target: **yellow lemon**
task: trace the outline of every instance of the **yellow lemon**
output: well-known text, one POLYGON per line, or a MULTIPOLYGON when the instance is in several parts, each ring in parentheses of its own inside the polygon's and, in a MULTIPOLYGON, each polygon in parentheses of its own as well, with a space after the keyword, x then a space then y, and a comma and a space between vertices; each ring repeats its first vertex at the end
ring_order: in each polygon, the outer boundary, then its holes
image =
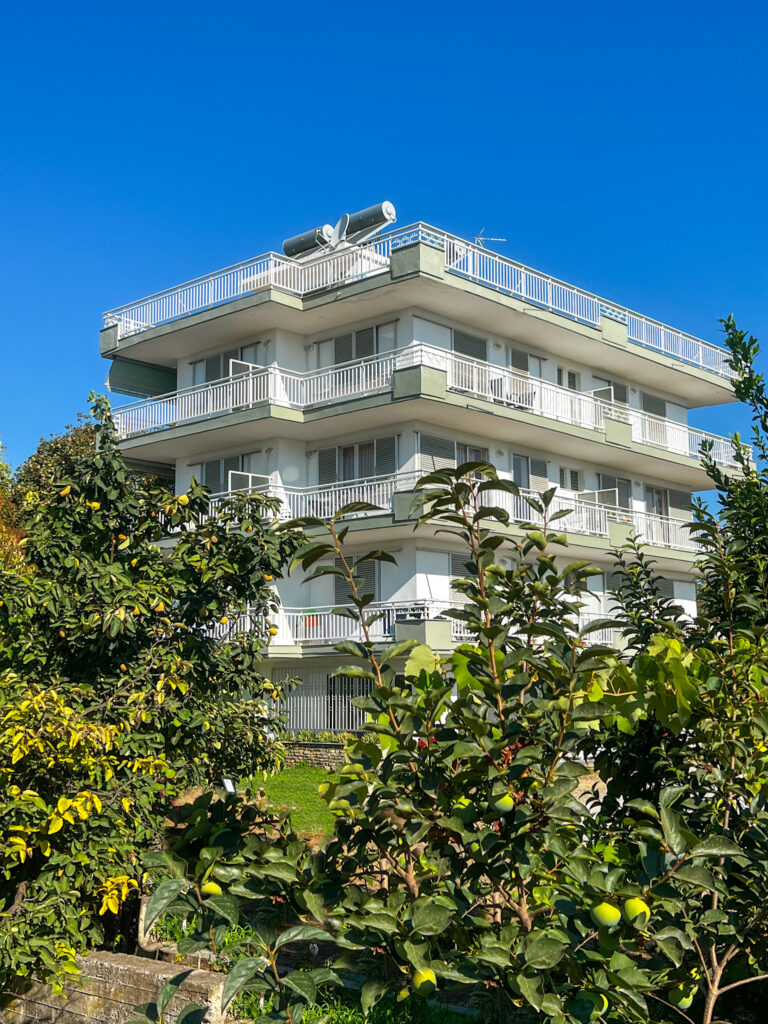
POLYGON ((269 631, 270 635, 275 636, 278 632, 278 628, 274 626, 270 626, 269 631))
POLYGON ((429 968, 424 968, 415 973, 413 979, 414 989, 418 995, 425 998, 433 994, 437 987, 437 981, 435 973, 429 968))

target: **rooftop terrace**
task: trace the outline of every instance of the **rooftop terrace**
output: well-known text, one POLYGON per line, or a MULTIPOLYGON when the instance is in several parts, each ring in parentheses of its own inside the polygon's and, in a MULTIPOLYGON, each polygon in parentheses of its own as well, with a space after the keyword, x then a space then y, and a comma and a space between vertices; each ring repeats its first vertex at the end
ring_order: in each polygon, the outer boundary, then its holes
POLYGON ((599 328, 602 317, 626 325, 628 341, 725 378, 735 376, 727 363, 729 351, 697 338, 428 225, 418 223, 379 236, 363 245, 349 245, 334 251, 297 260, 272 252, 196 279, 104 313, 104 327, 116 326, 121 339, 235 300, 266 288, 275 288, 302 297, 389 272, 391 252, 420 242, 441 252, 447 272, 577 322, 599 328))

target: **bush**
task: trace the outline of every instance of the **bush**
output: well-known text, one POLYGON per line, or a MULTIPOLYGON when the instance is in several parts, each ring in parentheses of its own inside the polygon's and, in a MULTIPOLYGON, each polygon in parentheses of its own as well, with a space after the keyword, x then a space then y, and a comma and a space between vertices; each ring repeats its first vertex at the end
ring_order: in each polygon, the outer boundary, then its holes
POLYGON ((260 663, 275 600, 266 580, 278 575, 298 544, 295 531, 276 531, 276 505, 258 497, 236 499, 211 511, 207 492, 196 484, 183 496, 140 487, 122 462, 107 406, 99 399, 94 404, 97 449, 70 455, 65 472, 27 493, 23 509, 21 561, 0 569, 0 812, 4 825, 0 841, 0 982, 35 974, 58 985, 62 974, 75 972, 74 954, 90 946, 119 944, 135 926, 135 898, 142 884, 141 853, 159 841, 172 800, 191 786, 208 786, 223 772, 242 776, 278 763, 273 728, 279 691, 261 673, 260 663), (256 609, 256 632, 216 638, 247 604, 256 609))

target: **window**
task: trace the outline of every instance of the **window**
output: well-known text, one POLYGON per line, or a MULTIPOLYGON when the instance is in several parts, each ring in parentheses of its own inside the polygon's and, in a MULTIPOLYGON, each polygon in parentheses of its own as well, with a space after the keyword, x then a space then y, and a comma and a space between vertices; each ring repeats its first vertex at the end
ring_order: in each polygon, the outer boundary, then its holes
POLYGON ((641 395, 641 403, 643 411, 652 415, 666 418, 667 410, 665 400, 655 396, 642 392, 641 395))
MULTIPOLYGON (((379 577, 378 568, 379 562, 367 561, 360 564, 354 568, 354 575, 359 578, 357 585, 359 595, 373 595, 375 601, 379 600, 379 577)), ((344 605, 349 603, 351 591, 348 581, 340 576, 334 576, 334 601, 336 605, 344 605)), ((335 569, 344 569, 341 558, 335 558, 335 569)))
POLYGON ((598 473, 598 491, 603 492, 611 492, 610 496, 606 495, 604 500, 602 495, 598 494, 598 500, 604 504, 613 504, 626 509, 631 508, 631 480, 623 478, 619 478, 610 474, 598 473))
POLYGON ((581 485, 582 480, 581 473, 578 469, 562 466, 561 465, 559 473, 559 484, 561 489, 568 489, 572 491, 579 491, 583 489, 581 485))
POLYGON ((667 490, 661 488, 645 485, 645 497, 646 511, 652 514, 662 516, 667 516, 669 511, 667 490))
POLYGON ((508 346, 507 351, 508 365, 513 369, 522 372, 529 373, 529 362, 530 358, 527 352, 514 348, 508 346))
POLYGON ((576 391, 580 391, 580 375, 575 371, 558 365, 557 370, 557 384, 561 387, 566 387, 570 390, 576 391))
POLYGON ((372 680, 346 676, 334 676, 329 674, 326 678, 326 690, 328 722, 328 729, 334 732, 352 732, 361 730, 365 716, 363 712, 351 703, 352 699, 369 696, 373 685, 372 680))
POLYGON ((612 380, 600 377, 595 375, 594 378, 597 386, 593 389, 593 394, 598 398, 609 402, 626 405, 628 401, 628 389, 626 384, 622 384, 612 380))
MULTIPOLYGON (((238 474, 241 469, 241 455, 217 459, 207 460, 203 463, 192 467, 192 475, 204 486, 208 488, 214 495, 230 490, 230 474, 238 474)), ((238 479, 233 480, 234 489, 244 481, 238 479)))
POLYGON ((318 483, 322 484, 394 474, 397 468, 397 443, 394 435, 374 440, 320 449, 318 453, 318 483))
POLYGON ((487 343, 485 339, 473 336, 457 329, 453 331, 453 348, 455 352, 477 360, 487 361, 487 343))
POLYGON ((513 480, 517 486, 526 489, 530 489, 530 478, 529 461, 528 457, 514 454, 512 458, 513 468, 513 480))
POLYGON ((240 349, 235 349, 227 352, 217 354, 191 363, 192 368, 193 384, 209 383, 230 376, 230 360, 240 360, 240 349))
POLYGON ((468 462, 488 462, 488 449, 485 447, 478 447, 470 445, 456 443, 456 460, 458 465, 468 462))

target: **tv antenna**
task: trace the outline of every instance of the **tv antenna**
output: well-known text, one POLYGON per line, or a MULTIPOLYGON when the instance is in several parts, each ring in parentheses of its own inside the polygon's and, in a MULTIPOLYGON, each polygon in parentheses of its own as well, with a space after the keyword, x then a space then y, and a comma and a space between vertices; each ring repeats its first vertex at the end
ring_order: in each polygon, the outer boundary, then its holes
POLYGON ((508 238, 485 236, 484 234, 485 228, 483 227, 478 235, 474 236, 474 241, 475 245, 481 248, 484 248, 486 242, 506 242, 508 238))

